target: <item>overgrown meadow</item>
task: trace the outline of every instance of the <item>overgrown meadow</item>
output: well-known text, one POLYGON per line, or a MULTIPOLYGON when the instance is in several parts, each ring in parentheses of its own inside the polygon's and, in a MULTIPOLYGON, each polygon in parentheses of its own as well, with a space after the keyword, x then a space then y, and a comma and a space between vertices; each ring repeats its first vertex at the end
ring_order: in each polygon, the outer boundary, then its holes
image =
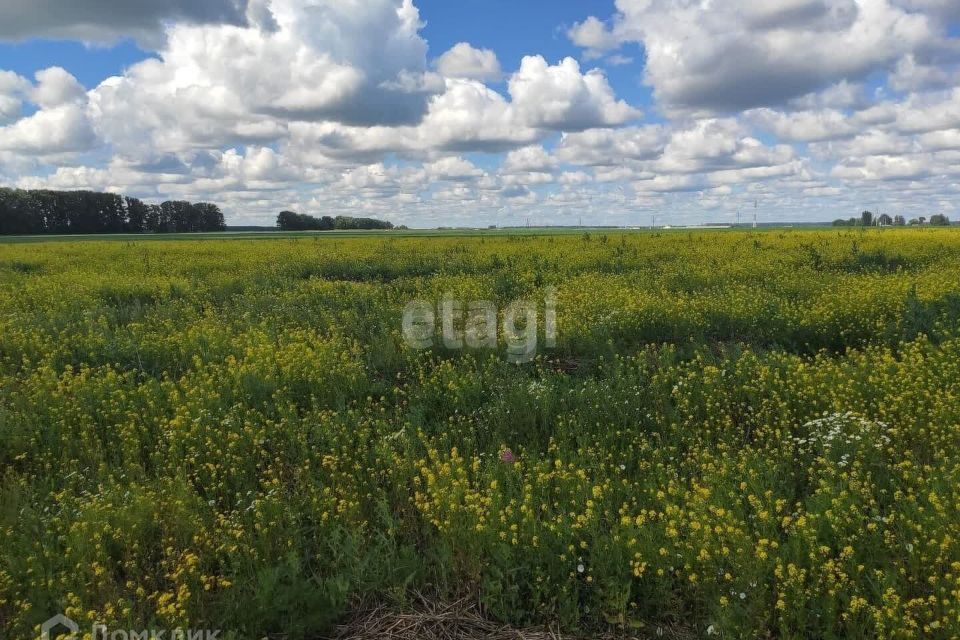
POLYGON ((363 600, 401 609, 415 591, 440 600, 477 597, 491 617, 519 626, 558 624, 565 632, 736 638, 955 638, 960 630, 960 236, 952 230, 689 232, 413 238, 392 236, 206 240, 80 241, 0 245, 0 637, 34 639, 43 620, 64 611, 88 633, 95 622, 113 629, 222 628, 221 638, 319 638, 363 600), (402 337, 402 310, 410 300, 541 300, 548 287, 556 288, 558 344, 524 365, 507 362, 504 350, 413 350, 402 337))

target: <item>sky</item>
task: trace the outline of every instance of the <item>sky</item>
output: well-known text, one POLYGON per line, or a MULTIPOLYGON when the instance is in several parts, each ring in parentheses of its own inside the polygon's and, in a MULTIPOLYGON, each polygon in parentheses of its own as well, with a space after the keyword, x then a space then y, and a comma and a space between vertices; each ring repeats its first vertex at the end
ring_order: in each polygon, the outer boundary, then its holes
POLYGON ((372 216, 413 227, 548 224, 676 225, 701 223, 823 221, 856 216, 864 209, 912 218, 940 213, 960 219, 960 2, 953 0, 605 0, 586 2, 570 0, 85 0, 5 0, 0 7, 0 187, 108 190, 153 201, 172 199, 216 202, 232 225, 271 224, 284 208, 314 215, 372 216))

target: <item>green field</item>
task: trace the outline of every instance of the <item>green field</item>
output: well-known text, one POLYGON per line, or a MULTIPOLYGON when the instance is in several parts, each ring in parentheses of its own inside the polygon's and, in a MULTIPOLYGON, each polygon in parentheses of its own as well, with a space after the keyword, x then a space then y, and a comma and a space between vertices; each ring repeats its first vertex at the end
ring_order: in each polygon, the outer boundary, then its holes
POLYGON ((747 638, 956 638, 960 629, 960 231, 928 229, 620 232, 605 230, 326 234, 20 239, 0 243, 0 638, 35 639, 42 621, 62 611, 88 629, 221 629, 221 639, 318 638, 371 602, 402 611, 417 593, 437 602, 477 599, 490 619, 520 627, 557 627, 570 634, 747 638), (502 312, 519 299, 538 305, 536 358, 511 363, 504 335, 494 347, 446 348, 438 321, 432 349, 415 350, 404 335, 404 310, 409 302, 446 300, 489 301, 502 312), (547 345, 546 302, 556 300, 556 345, 547 345))
POLYGON ((423 229, 356 231, 325 231, 321 232, 287 231, 242 231, 183 233, 159 233, 92 235, 40 235, 0 236, 0 244, 7 244, 27 242, 76 241, 128 241, 211 240, 241 240, 305 238, 332 239, 386 237, 397 238, 426 237, 473 237, 565 235, 589 233, 628 233, 628 231, 607 227, 598 228, 548 227, 532 227, 527 228, 479 229, 423 229))

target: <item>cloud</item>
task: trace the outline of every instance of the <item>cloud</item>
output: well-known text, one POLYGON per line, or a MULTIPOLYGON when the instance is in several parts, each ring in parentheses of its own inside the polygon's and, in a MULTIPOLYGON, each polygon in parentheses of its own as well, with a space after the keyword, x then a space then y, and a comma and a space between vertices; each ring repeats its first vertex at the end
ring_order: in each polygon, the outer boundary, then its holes
POLYGON ((369 197, 384 196, 396 193, 401 188, 398 176, 399 172, 396 168, 388 167, 381 163, 372 165, 362 166, 344 173, 339 185, 347 188, 352 192, 360 192, 369 197))
POLYGON ((794 99, 789 102, 789 108, 801 110, 830 109, 845 109, 862 108, 870 103, 863 84, 849 82, 844 79, 824 89, 819 90, 794 99))
POLYGON ((374 126, 368 127, 346 126, 336 123, 317 123, 295 122, 289 125, 289 145, 302 159, 315 161, 326 157, 348 161, 360 158, 376 159, 384 154, 398 152, 425 154, 433 152, 458 152, 473 151, 496 152, 508 150, 534 142, 543 136, 542 131, 518 122, 511 104, 500 94, 479 82, 470 80, 446 79, 446 90, 430 100, 427 113, 422 122, 415 126, 374 126))
POLYGON ((634 58, 620 54, 609 55, 605 60, 605 62, 607 65, 616 67, 629 65, 634 63, 634 58))
POLYGON ((189 148, 265 142, 282 137, 289 121, 335 122, 353 125, 393 125, 418 123, 426 113, 430 97, 443 89, 443 80, 426 70, 426 42, 419 36, 419 13, 410 0, 372 0, 345 2, 338 0, 270 0, 273 23, 247 26, 177 24, 168 29, 168 39, 156 58, 133 65, 124 75, 109 79, 92 91, 91 99, 103 137, 122 147, 151 147, 165 152, 189 148))
POLYGON ((660 155, 669 137, 666 128, 660 125, 646 125, 637 127, 629 127, 618 129, 594 129, 581 132, 564 134, 561 139, 557 154, 562 161, 582 165, 617 165, 629 160, 650 160, 660 155))
POLYGON ((587 50, 587 58, 596 58, 601 57, 604 51, 617 48, 619 44, 618 38, 610 31, 605 23, 593 16, 589 16, 584 22, 575 24, 568 30, 567 35, 574 44, 587 50))
POLYGON ((23 100, 22 96, 30 89, 29 81, 10 71, 0 70, 0 126, 20 117, 23 100))
POLYGON ((30 176, 22 178, 17 182, 17 187, 23 189, 87 190, 104 191, 116 191, 110 187, 110 172, 105 169, 90 167, 60 167, 53 174, 41 178, 30 176))
POLYGON ((97 138, 83 106, 75 104, 66 104, 59 106, 41 110, 32 115, 0 128, 0 149, 28 155, 45 155, 86 151, 92 149, 97 143, 97 138))
POLYGON ((543 172, 551 170, 556 166, 557 162, 542 146, 534 145, 510 152, 507 156, 503 164, 503 170, 507 173, 536 172, 543 172))
POLYGON ((821 157, 846 159, 853 158, 861 158, 867 156, 884 156, 899 155, 921 151, 920 146, 913 138, 886 131, 873 129, 867 131, 847 140, 825 143, 814 145, 812 149, 813 153, 821 157))
POLYGON ((555 66, 550 66, 542 56, 528 56, 523 58, 520 68, 509 80, 509 90, 514 106, 523 122, 530 126, 554 130, 575 131, 598 127, 620 125, 641 115, 640 111, 615 97, 614 93, 602 71, 594 69, 582 75, 578 61, 568 57, 555 66))
POLYGON ((471 181, 482 176, 484 172, 470 162, 460 157, 449 157, 424 165, 424 170, 429 179, 451 181, 471 181))
POLYGON ((698 191, 708 186, 704 177, 695 175, 659 175, 654 177, 632 183, 634 190, 638 192, 666 193, 677 192, 689 192, 698 191))
POLYGON ((960 88, 956 88, 951 91, 939 93, 911 94, 904 102, 886 105, 893 120, 893 127, 900 132, 909 133, 919 133, 954 128, 960 126, 960 88))
POLYGON ((0 126, 0 143, 0 150, 30 156, 42 156, 86 151, 96 147, 98 140, 90 120, 87 108, 87 93, 76 79, 61 67, 52 67, 36 72, 36 85, 16 74, 0 71, 0 126), (40 108, 27 117, 21 117, 23 102, 29 102, 40 108))
MULTIPOLYGON (((786 0, 775 3, 758 3, 751 0, 728 0, 708 3, 689 0, 617 0, 618 10, 610 36, 598 36, 593 45, 632 42, 643 44, 647 59, 644 81, 654 88, 656 98, 667 108, 724 111, 777 105, 845 79, 854 80, 891 65, 904 56, 943 41, 945 28, 928 14, 910 12, 888 0, 786 0)), ((575 40, 584 43, 582 28, 575 40)))
POLYGON ((594 127, 612 127, 640 114, 623 101, 618 101, 602 73, 594 70, 582 75, 576 61, 569 58, 554 67, 538 56, 525 58, 520 68, 508 81, 509 100, 479 81, 451 78, 445 79, 445 90, 430 99, 425 117, 415 126, 378 126, 360 127, 328 122, 320 123, 292 122, 289 126, 289 142, 304 159, 321 155, 340 159, 375 158, 379 154, 402 152, 505 152, 538 142, 556 131, 577 131, 594 127))
POLYGON ((499 61, 495 53, 488 49, 478 49, 465 42, 457 44, 438 58, 435 63, 437 69, 440 74, 450 78, 460 78, 484 81, 498 81, 503 75, 499 61))
POLYGON ((838 187, 822 186, 812 187, 803 189, 803 194, 812 197, 835 197, 843 194, 843 189, 838 187))
POLYGON ((734 118, 700 120, 685 128, 674 131, 661 156, 654 164, 656 171, 666 173, 698 173, 739 168, 750 168, 785 164, 794 158, 794 151, 789 145, 766 146, 751 136, 743 125, 734 118))
POLYGON ((504 197, 510 200, 531 203, 536 201, 536 194, 532 192, 529 188, 523 185, 512 185, 504 188, 501 193, 504 197))
POLYGON ((51 67, 36 73, 37 85, 29 92, 30 100, 42 108, 54 108, 70 102, 85 101, 86 97, 86 91, 76 78, 61 67, 51 67))
POLYGON ((960 6, 953 0, 895 0, 895 4, 908 10, 913 11, 927 12, 932 14, 937 15, 943 19, 960 19, 960 6))
POLYGON ((560 183, 566 186, 574 186, 587 184, 592 181, 592 177, 588 173, 581 171, 569 171, 561 174, 559 178, 560 183))
POLYGON ((22 41, 35 37, 67 38, 91 42, 112 42, 125 37, 134 37, 147 44, 159 44, 165 24, 169 22, 185 23, 242 24, 246 22, 247 2, 240 0, 166 0, 159 2, 152 0, 73 0, 66 2, 59 0, 5 0, 0 6, 0 40, 22 41))
POLYGON ((497 92, 476 81, 448 80, 446 91, 434 98, 431 102, 428 114, 421 126, 416 129, 414 147, 422 149, 436 148, 442 150, 467 151, 502 151, 533 142, 541 135, 532 124, 518 121, 514 114, 513 105, 497 92))
POLYGON ((931 175, 931 163, 929 158, 922 156, 914 156, 910 157, 881 155, 852 160, 839 164, 830 173, 835 177, 854 180, 873 181, 879 181, 917 179, 931 175))
POLYGON ((919 136, 918 141, 924 149, 933 150, 960 150, 960 129, 950 129, 927 133, 919 136))
POLYGON ((287 158, 269 147, 250 146, 243 152, 236 149, 230 149, 223 153, 214 153, 214 163, 207 172, 207 177, 194 183, 198 189, 214 192, 220 190, 239 190, 243 189, 266 190, 282 188, 292 182, 309 178, 301 168, 296 166, 287 158))
POLYGON ((794 142, 808 142, 832 139, 854 135, 858 129, 856 123, 851 120, 846 113, 835 109, 828 109, 813 111, 784 112, 763 108, 747 112, 747 118, 760 128, 772 133, 781 139, 794 142))
POLYGON ((36 72, 36 86, 18 75, 7 72, 0 72, 0 125, 7 121, 7 126, 0 127, 0 149, 26 155, 49 155, 87 151, 95 147, 98 141, 87 110, 87 93, 75 78, 58 66, 36 72), (25 118, 19 118, 23 99, 40 107, 37 111, 25 118))
MULTIPOLYGON (((709 173, 706 177, 709 183, 713 185, 744 185, 757 186, 760 181, 799 176, 803 175, 805 169, 803 161, 790 161, 777 164, 770 164, 762 163, 757 166, 749 166, 741 168, 720 170, 709 173)), ((777 162, 772 157, 768 162, 777 162)))

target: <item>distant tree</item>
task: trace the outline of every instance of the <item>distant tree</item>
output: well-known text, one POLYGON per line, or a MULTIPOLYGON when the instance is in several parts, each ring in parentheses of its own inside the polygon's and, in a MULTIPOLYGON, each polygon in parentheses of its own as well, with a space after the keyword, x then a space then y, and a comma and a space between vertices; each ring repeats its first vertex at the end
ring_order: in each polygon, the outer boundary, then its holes
POLYGON ((47 192, 40 195, 44 198, 51 197, 58 212, 63 212, 64 216, 58 216, 54 224, 56 231, 61 231, 60 223, 66 222, 66 227, 62 228, 62 232, 79 233, 96 233, 104 230, 103 226, 104 220, 98 208, 98 203, 92 193, 88 191, 77 191, 60 194, 53 192, 47 192))
POLYGON ((70 229, 70 217, 76 213, 77 207, 71 207, 65 201, 67 194, 46 190, 20 192, 20 202, 27 207, 26 211, 35 216, 37 220, 31 225, 36 229, 35 233, 67 233, 70 229))
POLYGON ((91 193, 90 196, 94 202, 101 221, 98 232, 109 233, 122 233, 126 231, 127 223, 126 212, 122 195, 114 193, 91 193))
POLYGON ((43 219, 35 213, 35 206, 27 192, 13 189, 0 188, 0 234, 10 235, 15 234, 38 234, 46 231, 43 225, 43 219))
POLYGON ((161 227, 162 215, 160 205, 156 204, 147 205, 146 225, 146 230, 152 232, 159 232, 161 227))
POLYGON ((872 226, 873 222, 873 213, 869 211, 863 211, 860 218, 860 224, 863 226, 872 226))
POLYGON ((945 215, 941 214, 933 214, 930 219, 930 224, 933 226, 949 226, 950 224, 949 218, 945 215))
POLYGON ((927 219, 923 216, 920 216, 918 219, 918 224, 921 225, 925 224, 927 219))
POLYGON ((226 231, 226 226, 224 216, 221 210, 217 205, 210 203, 198 203, 193 206, 198 210, 201 229, 203 231, 226 231))
POLYGON ((168 202, 159 206, 145 204, 137 198, 125 197, 112 193, 101 193, 89 191, 69 191, 0 189, 0 234, 47 233, 109 233, 159 231, 216 231, 225 229, 225 222, 218 206, 208 203, 168 202))
POLYGON ((291 211, 283 211, 278 216, 277 221, 277 225, 280 230, 287 231, 328 231, 334 229, 334 219, 328 216, 317 218, 309 215, 296 213, 291 211))
POLYGON ((905 226, 906 224, 906 220, 904 216, 900 215, 895 215, 893 221, 894 226, 905 226))
POLYGON ((893 226, 893 219, 887 214, 880 214, 877 219, 877 224, 880 226, 893 226))
POLYGON ((148 230, 148 222, 150 211, 150 207, 137 198, 129 197, 125 197, 126 219, 126 231, 132 233, 140 233, 148 230))
POLYGON ((833 221, 833 223, 832 223, 834 227, 845 227, 849 226, 849 221, 847 220, 842 219, 838 219, 833 221))
POLYGON ((295 227, 298 214, 290 211, 283 211, 278 214, 276 226, 282 231, 288 231, 295 230, 295 227))
POLYGON ((911 226, 916 226, 920 224, 920 223, 919 219, 913 218, 909 220, 908 224, 911 226))
POLYGON ((168 233, 188 232, 200 230, 196 228, 198 226, 199 218, 198 212, 194 209, 191 203, 184 201, 167 201, 160 205, 161 214, 160 231, 168 233))
POLYGON ((337 216, 335 219, 335 229, 340 230, 387 230, 393 228, 393 224, 389 222, 370 218, 357 218, 346 216, 337 216))

